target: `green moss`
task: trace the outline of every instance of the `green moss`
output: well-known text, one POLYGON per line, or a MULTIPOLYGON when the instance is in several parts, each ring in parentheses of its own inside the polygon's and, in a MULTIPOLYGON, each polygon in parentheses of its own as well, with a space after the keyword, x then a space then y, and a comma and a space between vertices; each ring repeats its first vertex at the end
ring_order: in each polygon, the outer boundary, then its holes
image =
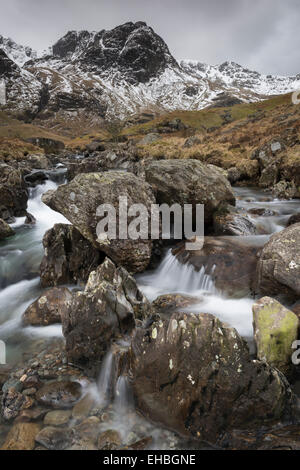
POLYGON ((255 337, 257 345, 257 354, 259 358, 264 360, 286 373, 291 364, 292 348, 292 343, 297 339, 299 323, 297 316, 291 311, 287 309, 274 299, 270 299, 262 303, 255 304, 253 308, 254 314, 255 337))

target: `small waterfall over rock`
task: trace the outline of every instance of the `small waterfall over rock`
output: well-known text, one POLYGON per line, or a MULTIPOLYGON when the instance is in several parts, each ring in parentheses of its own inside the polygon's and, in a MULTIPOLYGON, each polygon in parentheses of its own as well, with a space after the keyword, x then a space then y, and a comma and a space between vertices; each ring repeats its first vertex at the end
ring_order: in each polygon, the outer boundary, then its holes
POLYGON ((115 392, 114 406, 118 415, 122 415, 127 413, 134 408, 134 403, 132 394, 128 379, 126 376, 123 375, 118 378, 116 385, 115 392))
POLYGON ((214 267, 209 275, 203 265, 198 273, 190 263, 184 264, 180 263, 170 250, 169 250, 161 264, 155 272, 153 273, 138 276, 138 281, 140 286, 150 300, 154 300, 161 293, 169 293, 178 292, 191 294, 195 294, 201 292, 205 292, 213 294, 217 292, 212 277, 214 267))
POLYGON ((102 405, 107 405, 110 400, 112 395, 113 379, 113 371, 114 355, 111 349, 107 354, 102 364, 98 381, 98 398, 102 405))

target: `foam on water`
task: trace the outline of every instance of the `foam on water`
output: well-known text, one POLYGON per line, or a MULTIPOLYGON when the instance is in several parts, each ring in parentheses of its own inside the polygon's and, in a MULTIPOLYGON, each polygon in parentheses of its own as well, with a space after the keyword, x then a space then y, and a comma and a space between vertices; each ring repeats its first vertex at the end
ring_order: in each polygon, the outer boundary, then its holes
POLYGON ((27 211, 35 217, 36 223, 32 226, 24 226, 25 218, 18 218, 12 225, 16 231, 15 236, 0 243, 0 290, 0 324, 0 339, 5 339, 9 336, 13 336, 14 332, 21 332, 28 337, 38 336, 43 337, 62 337, 61 325, 37 328, 21 328, 21 317, 26 309, 42 292, 38 275, 39 267, 43 254, 42 240, 44 233, 56 223, 69 223, 63 216, 46 206, 41 199, 42 195, 49 190, 55 190, 59 184, 48 179, 46 183, 30 190, 30 194, 27 211))
POLYGON ((193 304, 192 308, 184 308, 185 312, 205 313, 209 313, 213 314, 223 321, 236 328, 241 335, 248 338, 253 336, 252 317, 252 305, 255 301, 249 298, 235 299, 227 298, 219 292, 215 286, 211 275, 205 274, 205 267, 203 266, 198 273, 191 264, 181 264, 169 249, 161 264, 154 273, 137 276, 138 283, 140 288, 149 300, 153 301, 160 295, 172 293, 179 293, 189 295, 199 299, 199 303, 193 304))
POLYGON ((181 264, 169 249, 162 262, 155 272, 137 276, 139 286, 144 293, 150 300, 154 300, 157 296, 168 293, 173 293, 177 292, 189 294, 210 293, 215 293, 216 291, 211 275, 205 273, 205 267, 203 266, 198 273, 191 264, 181 264))

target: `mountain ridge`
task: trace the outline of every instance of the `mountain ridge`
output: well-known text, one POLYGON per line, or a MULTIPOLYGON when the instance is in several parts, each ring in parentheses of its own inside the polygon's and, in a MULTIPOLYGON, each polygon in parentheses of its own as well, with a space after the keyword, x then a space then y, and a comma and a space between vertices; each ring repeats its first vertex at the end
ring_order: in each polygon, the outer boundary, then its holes
POLYGON ((160 113, 177 109, 188 110, 198 110, 210 106, 226 105, 226 102, 253 102, 262 100, 270 96, 287 93, 300 88, 300 74, 289 77, 266 75, 247 69, 231 61, 212 66, 198 61, 186 60, 177 62, 170 52, 166 43, 153 29, 144 22, 128 22, 111 30, 92 31, 69 31, 52 46, 47 53, 40 57, 33 51, 0 36, 0 48, 17 67, 10 66, 14 73, 5 73, 4 62, 8 60, 0 55, 0 79, 5 80, 7 97, 6 109, 50 125, 57 119, 89 119, 94 122, 100 122, 105 118, 123 118, 149 110, 154 113, 160 113))

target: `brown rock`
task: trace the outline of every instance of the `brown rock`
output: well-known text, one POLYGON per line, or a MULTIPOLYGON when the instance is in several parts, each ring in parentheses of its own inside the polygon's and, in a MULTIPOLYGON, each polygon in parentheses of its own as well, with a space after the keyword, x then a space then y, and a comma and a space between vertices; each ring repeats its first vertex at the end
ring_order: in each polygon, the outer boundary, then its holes
POLYGON ((7 221, 16 216, 18 217, 25 216, 26 212, 28 196, 28 192, 24 181, 22 172, 8 165, 1 163, 0 166, 0 218, 7 221))
POLYGON ((205 220, 206 224, 211 224, 213 214, 222 203, 235 204, 235 198, 230 183, 222 174, 220 170, 211 165, 206 165, 196 160, 162 160, 158 161, 153 161, 146 166, 145 171, 146 180, 152 187, 157 196, 157 202, 160 204, 165 203, 171 205, 178 202, 183 208, 183 204, 204 204, 205 208, 205 220))
POLYGON ((74 284, 78 282, 86 282, 90 272, 98 266, 103 259, 103 255, 86 240, 74 226, 63 224, 55 224, 53 228, 47 231, 43 239, 43 244, 45 252, 40 268, 41 283, 43 287, 54 286, 65 284, 74 284))
POLYGON ((63 333, 66 339, 66 348, 68 360, 88 366, 93 364, 99 366, 112 341, 132 332, 135 326, 135 318, 144 318, 149 312, 150 305, 139 290, 133 277, 123 268, 118 268, 107 258, 97 270, 91 273, 84 291, 75 293, 66 314, 63 318, 63 333))
POLYGON ((2 400, 2 415, 4 419, 8 421, 12 419, 17 417, 21 411, 32 407, 34 403, 33 399, 22 394, 13 389, 8 389, 8 391, 4 393, 2 400))
POLYGON ((0 241, 4 239, 14 235, 15 233, 15 232, 5 221, 0 218, 0 241))
POLYGON ((296 300, 300 295, 300 223, 294 224, 280 232, 273 235, 262 250, 258 261, 257 270, 257 282, 258 288, 262 293, 270 296, 274 295, 283 294, 296 300))
POLYGON ((98 439, 97 446, 99 450, 115 450, 119 448, 121 446, 122 442, 120 434, 115 430, 108 430, 104 432, 98 437, 98 439))
POLYGON ((76 402, 80 399, 81 395, 81 386, 78 382, 66 381, 57 381, 46 384, 38 391, 36 395, 37 401, 43 405, 48 406, 55 408, 65 409, 72 408, 76 402))
POLYGON ((205 237, 205 242, 202 250, 185 251, 185 243, 180 243, 172 251, 179 261, 184 264, 189 263, 193 265, 196 271, 200 271, 205 266, 206 270, 206 274, 210 274, 217 289, 226 292, 227 295, 235 297, 242 297, 251 293, 255 286, 255 282, 258 248, 254 246, 243 245, 239 240, 234 237, 220 237, 216 238, 210 237, 205 237))
POLYGON ((13 426, 9 432, 4 444, 1 448, 1 450, 33 450, 35 445, 35 437, 39 432, 41 427, 40 424, 34 423, 18 423, 13 426))
POLYGON ((40 444, 50 450, 64 450, 69 446, 72 441, 72 430, 68 428, 60 428, 49 426, 47 426, 40 431, 35 438, 36 442, 40 444))
MULTIPOLYGON (((101 235, 96 228, 104 216, 97 215, 97 208, 103 204, 110 204, 116 209, 117 236, 119 228, 119 197, 127 197, 128 207, 136 203, 143 204, 148 210, 148 220, 151 209, 151 204, 155 202, 154 196, 149 185, 131 173, 118 171, 108 171, 101 173, 89 173, 77 175, 70 183, 60 186, 55 192, 47 193, 43 196, 43 200, 48 206, 64 215, 96 249, 105 253, 116 263, 125 267, 130 272, 143 272, 150 262, 152 247, 152 239, 141 239, 135 240, 118 238, 109 240, 106 233, 101 235)), ((135 218, 131 216, 128 220, 127 228, 135 218)))
POLYGON ((70 302, 72 298, 71 292, 66 288, 54 288, 45 292, 34 302, 28 307, 23 315, 22 320, 24 325, 41 326, 45 326, 57 323, 61 323, 61 319, 64 311, 67 307, 69 301, 70 302))
POLYGON ((233 328, 228 327, 210 314, 192 314, 176 313, 168 320, 155 322, 150 327, 137 329, 133 338, 130 354, 130 371, 131 383, 137 408, 148 418, 180 433, 201 440, 216 442, 220 434, 226 430, 240 428, 246 429, 252 426, 261 426, 265 423, 278 421, 284 416, 285 412, 292 413, 294 398, 287 382, 282 374, 265 363, 251 360, 247 345, 233 328))

